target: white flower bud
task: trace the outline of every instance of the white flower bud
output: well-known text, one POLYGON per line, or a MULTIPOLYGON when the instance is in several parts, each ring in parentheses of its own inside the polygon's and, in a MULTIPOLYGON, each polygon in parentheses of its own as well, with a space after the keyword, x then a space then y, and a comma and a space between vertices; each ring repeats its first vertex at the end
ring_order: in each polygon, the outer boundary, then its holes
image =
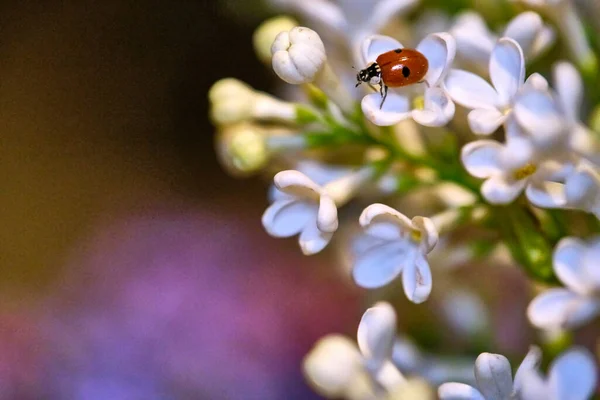
POLYGON ((260 25, 255 31, 253 37, 253 41, 254 49, 259 59, 266 64, 270 64, 272 58, 271 47, 276 37, 280 32, 289 31, 299 24, 292 18, 285 16, 278 16, 267 20, 260 25))
POLYGON ((282 32, 278 34, 271 48, 272 60, 273 69, 281 79, 291 84, 297 84, 308 83, 314 81, 317 74, 324 66, 326 62, 326 55, 324 45, 321 39, 317 33, 310 29, 305 27, 296 27, 287 32, 282 32))
POLYGON ((245 121, 252 119, 274 119, 288 121, 295 120, 296 116, 296 109, 294 104, 282 101, 267 94, 256 91, 248 85, 243 82, 233 78, 225 78, 215 83, 210 89, 208 94, 211 105, 211 120, 217 125, 232 124, 245 121))

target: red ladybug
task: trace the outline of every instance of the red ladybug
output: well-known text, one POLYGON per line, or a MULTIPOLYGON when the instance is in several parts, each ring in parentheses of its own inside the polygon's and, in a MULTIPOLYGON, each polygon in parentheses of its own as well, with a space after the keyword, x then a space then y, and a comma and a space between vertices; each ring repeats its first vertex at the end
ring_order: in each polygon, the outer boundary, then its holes
POLYGON ((380 110, 387 96, 388 87, 401 87, 416 83, 421 82, 425 76, 428 70, 428 60, 422 53, 414 49, 399 48, 384 53, 378 56, 375 62, 371 64, 366 68, 361 70, 357 75, 357 82, 356 87, 365 82, 371 85, 379 84, 382 99, 380 110))

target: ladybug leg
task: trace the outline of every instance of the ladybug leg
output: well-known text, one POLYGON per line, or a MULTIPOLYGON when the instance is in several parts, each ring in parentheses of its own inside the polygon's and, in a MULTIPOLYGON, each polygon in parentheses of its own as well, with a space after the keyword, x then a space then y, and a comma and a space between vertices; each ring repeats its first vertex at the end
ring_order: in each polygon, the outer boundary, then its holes
POLYGON ((382 100, 380 105, 380 109, 382 109, 382 107, 386 99, 388 92, 388 86, 384 84, 381 84, 380 88, 380 92, 382 96, 382 100))

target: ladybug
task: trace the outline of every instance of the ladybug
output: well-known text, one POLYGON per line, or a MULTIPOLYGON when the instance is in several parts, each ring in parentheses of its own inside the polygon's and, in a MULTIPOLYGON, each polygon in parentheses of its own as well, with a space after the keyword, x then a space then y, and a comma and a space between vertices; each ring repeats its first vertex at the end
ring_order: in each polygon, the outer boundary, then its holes
POLYGON ((365 82, 371 85, 380 84, 380 93, 382 97, 380 108, 381 109, 387 96, 388 87, 401 87, 421 82, 427 73, 429 64, 427 59, 420 51, 413 49, 400 48, 380 54, 375 61, 366 68, 359 71, 355 87, 358 87, 361 83, 365 82))

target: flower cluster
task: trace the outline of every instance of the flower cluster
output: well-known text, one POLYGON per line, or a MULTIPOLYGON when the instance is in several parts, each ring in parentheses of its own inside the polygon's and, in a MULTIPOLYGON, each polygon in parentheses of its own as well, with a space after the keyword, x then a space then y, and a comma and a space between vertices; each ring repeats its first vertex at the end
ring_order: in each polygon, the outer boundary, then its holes
MULTIPOLYGON (((527 313, 530 324, 544 331, 543 344, 593 320, 600 312, 600 242, 596 236, 600 230, 600 140, 586 116, 600 101, 595 52, 588 41, 581 18, 571 1, 523 1, 543 11, 515 12, 498 31, 491 31, 485 18, 472 10, 455 15, 403 16, 418 3, 414 0, 379 0, 368 6, 349 0, 271 0, 277 6, 294 13, 315 30, 278 16, 259 27, 254 40, 257 54, 286 83, 287 102, 254 90, 231 77, 217 82, 210 91, 211 115, 218 129, 217 146, 224 165, 235 174, 263 173, 274 177, 269 206, 261 219, 266 232, 277 238, 297 236, 302 253, 316 255, 331 244, 341 250, 342 262, 349 265, 354 284, 373 291, 376 298, 391 298, 399 284, 409 302, 420 304, 435 296, 434 275, 444 290, 457 284, 449 265, 499 259, 521 266, 540 292, 530 303, 527 313), (409 54, 420 54, 427 62, 413 70, 409 54), (571 61, 550 59, 564 47, 571 61), (410 74, 423 73, 421 81, 409 81, 410 74), (353 218, 339 218, 360 209, 353 218), (539 288, 560 283, 565 287, 539 288), (549 70, 551 81, 541 75, 549 70)), ((459 375, 460 382, 442 383, 465 364, 431 357, 428 367, 396 337, 396 314, 390 303, 380 302, 365 312, 358 328, 357 345, 344 336, 332 335, 321 339, 304 361, 305 375, 318 392, 330 398, 367 399, 433 398, 430 385, 437 385, 440 399, 586 399, 594 392, 596 368, 592 357, 583 347, 566 348, 551 364, 545 379, 540 368, 542 349, 533 345, 513 378, 507 357, 484 352, 474 362, 474 379, 459 375)), ((469 320, 460 316, 460 311, 483 315, 469 296, 454 304, 462 310, 446 309, 454 320, 469 320)), ((480 326, 462 332, 481 332, 480 326)))

